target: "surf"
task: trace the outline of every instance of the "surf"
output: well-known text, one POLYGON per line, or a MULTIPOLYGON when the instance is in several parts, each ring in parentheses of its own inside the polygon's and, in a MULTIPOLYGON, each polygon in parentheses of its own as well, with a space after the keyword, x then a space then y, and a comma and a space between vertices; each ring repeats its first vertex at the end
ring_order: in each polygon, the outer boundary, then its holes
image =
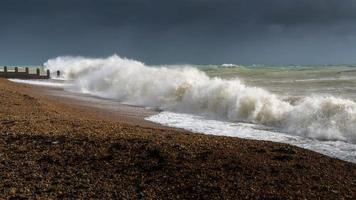
POLYGON ((201 70, 189 65, 169 67, 159 66, 148 66, 142 62, 114 55, 106 58, 97 58, 75 57, 68 56, 51 59, 44 63, 45 68, 54 71, 61 70, 63 79, 71 82, 70 90, 116 100, 139 106, 152 107, 171 112, 192 114, 212 119, 230 122, 242 122, 262 125, 272 127, 279 131, 292 135, 320 140, 337 141, 356 143, 356 103, 352 100, 329 95, 327 96, 313 95, 304 96, 295 101, 290 101, 278 95, 261 88, 246 85, 239 78, 225 79, 217 77, 210 77, 201 70))

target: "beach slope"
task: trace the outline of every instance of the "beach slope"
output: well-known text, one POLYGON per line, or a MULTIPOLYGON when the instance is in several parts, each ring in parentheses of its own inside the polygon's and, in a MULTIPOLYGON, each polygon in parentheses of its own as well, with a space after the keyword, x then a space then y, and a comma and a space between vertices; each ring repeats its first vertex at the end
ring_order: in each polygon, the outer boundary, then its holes
POLYGON ((40 94, 41 88, 13 83, 0 78, 0 189, 0 197, 49 198, 96 198, 105 199, 109 198, 130 199, 356 199, 356 165, 296 147, 270 142, 247 140, 237 138, 210 136, 150 124, 131 118, 127 120, 123 114, 119 118, 109 117, 95 109, 85 108, 63 100, 46 97, 40 94))

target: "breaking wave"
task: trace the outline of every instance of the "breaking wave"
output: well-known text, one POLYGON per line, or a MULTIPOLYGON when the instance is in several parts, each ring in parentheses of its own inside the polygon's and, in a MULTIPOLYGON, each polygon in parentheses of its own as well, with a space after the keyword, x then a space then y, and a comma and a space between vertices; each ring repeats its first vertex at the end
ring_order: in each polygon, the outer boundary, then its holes
POLYGON ((329 96, 315 96, 305 97, 295 101, 287 101, 274 94, 260 88, 246 86, 237 78, 230 80, 209 77, 203 72, 193 67, 185 66, 172 68, 162 67, 150 67, 141 62, 113 55, 107 58, 59 57, 47 61, 44 65, 51 70, 61 70, 63 78, 73 83, 72 89, 83 93, 87 93, 101 97, 114 99, 136 105, 154 107, 164 110, 206 116, 210 118, 219 119, 235 122, 246 122, 267 125, 290 134, 322 140, 339 140, 356 143, 356 103, 350 100, 329 96))

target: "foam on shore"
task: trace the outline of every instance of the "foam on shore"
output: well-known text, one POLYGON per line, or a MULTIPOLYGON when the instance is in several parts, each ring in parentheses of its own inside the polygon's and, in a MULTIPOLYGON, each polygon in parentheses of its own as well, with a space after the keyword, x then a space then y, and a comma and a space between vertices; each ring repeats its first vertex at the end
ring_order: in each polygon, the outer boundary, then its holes
POLYGON ((208 119, 194 115, 168 112, 160 112, 162 113, 145 118, 147 120, 171 127, 180 128, 194 132, 213 135, 237 137, 241 138, 285 143, 307 149, 332 157, 351 162, 356 163, 356 145, 341 141, 322 141, 288 134, 276 131, 272 127, 268 127, 249 123, 234 123, 208 119))
POLYGON ((31 80, 13 79, 9 79, 10 81, 18 83, 30 84, 33 85, 49 87, 58 88, 65 88, 70 86, 70 84, 63 82, 56 82, 52 80, 31 80))

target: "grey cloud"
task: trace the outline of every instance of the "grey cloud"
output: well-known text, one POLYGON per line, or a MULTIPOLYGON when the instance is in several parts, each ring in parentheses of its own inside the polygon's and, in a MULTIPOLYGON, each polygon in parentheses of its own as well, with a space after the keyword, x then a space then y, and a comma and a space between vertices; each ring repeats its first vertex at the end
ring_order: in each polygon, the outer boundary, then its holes
POLYGON ((329 62, 341 62, 340 58, 347 59, 343 62, 356 62, 351 55, 356 52, 354 47, 356 31, 356 1, 349 0, 208 0, 0 0, 0 44, 8 50, 0 49, 0 62, 40 63, 53 56, 67 54, 79 54, 91 56, 103 56, 113 53, 117 53, 130 57, 141 59, 150 63, 175 63, 180 62, 203 63, 220 63, 225 62, 250 63, 318 63, 329 62), (14 54, 21 53, 20 62, 14 54), (288 54, 281 58, 281 53, 288 54), (310 51, 317 55, 312 56, 310 51), (324 50, 331 47, 329 51, 324 50), (310 45, 311 40, 314 45, 310 45))

